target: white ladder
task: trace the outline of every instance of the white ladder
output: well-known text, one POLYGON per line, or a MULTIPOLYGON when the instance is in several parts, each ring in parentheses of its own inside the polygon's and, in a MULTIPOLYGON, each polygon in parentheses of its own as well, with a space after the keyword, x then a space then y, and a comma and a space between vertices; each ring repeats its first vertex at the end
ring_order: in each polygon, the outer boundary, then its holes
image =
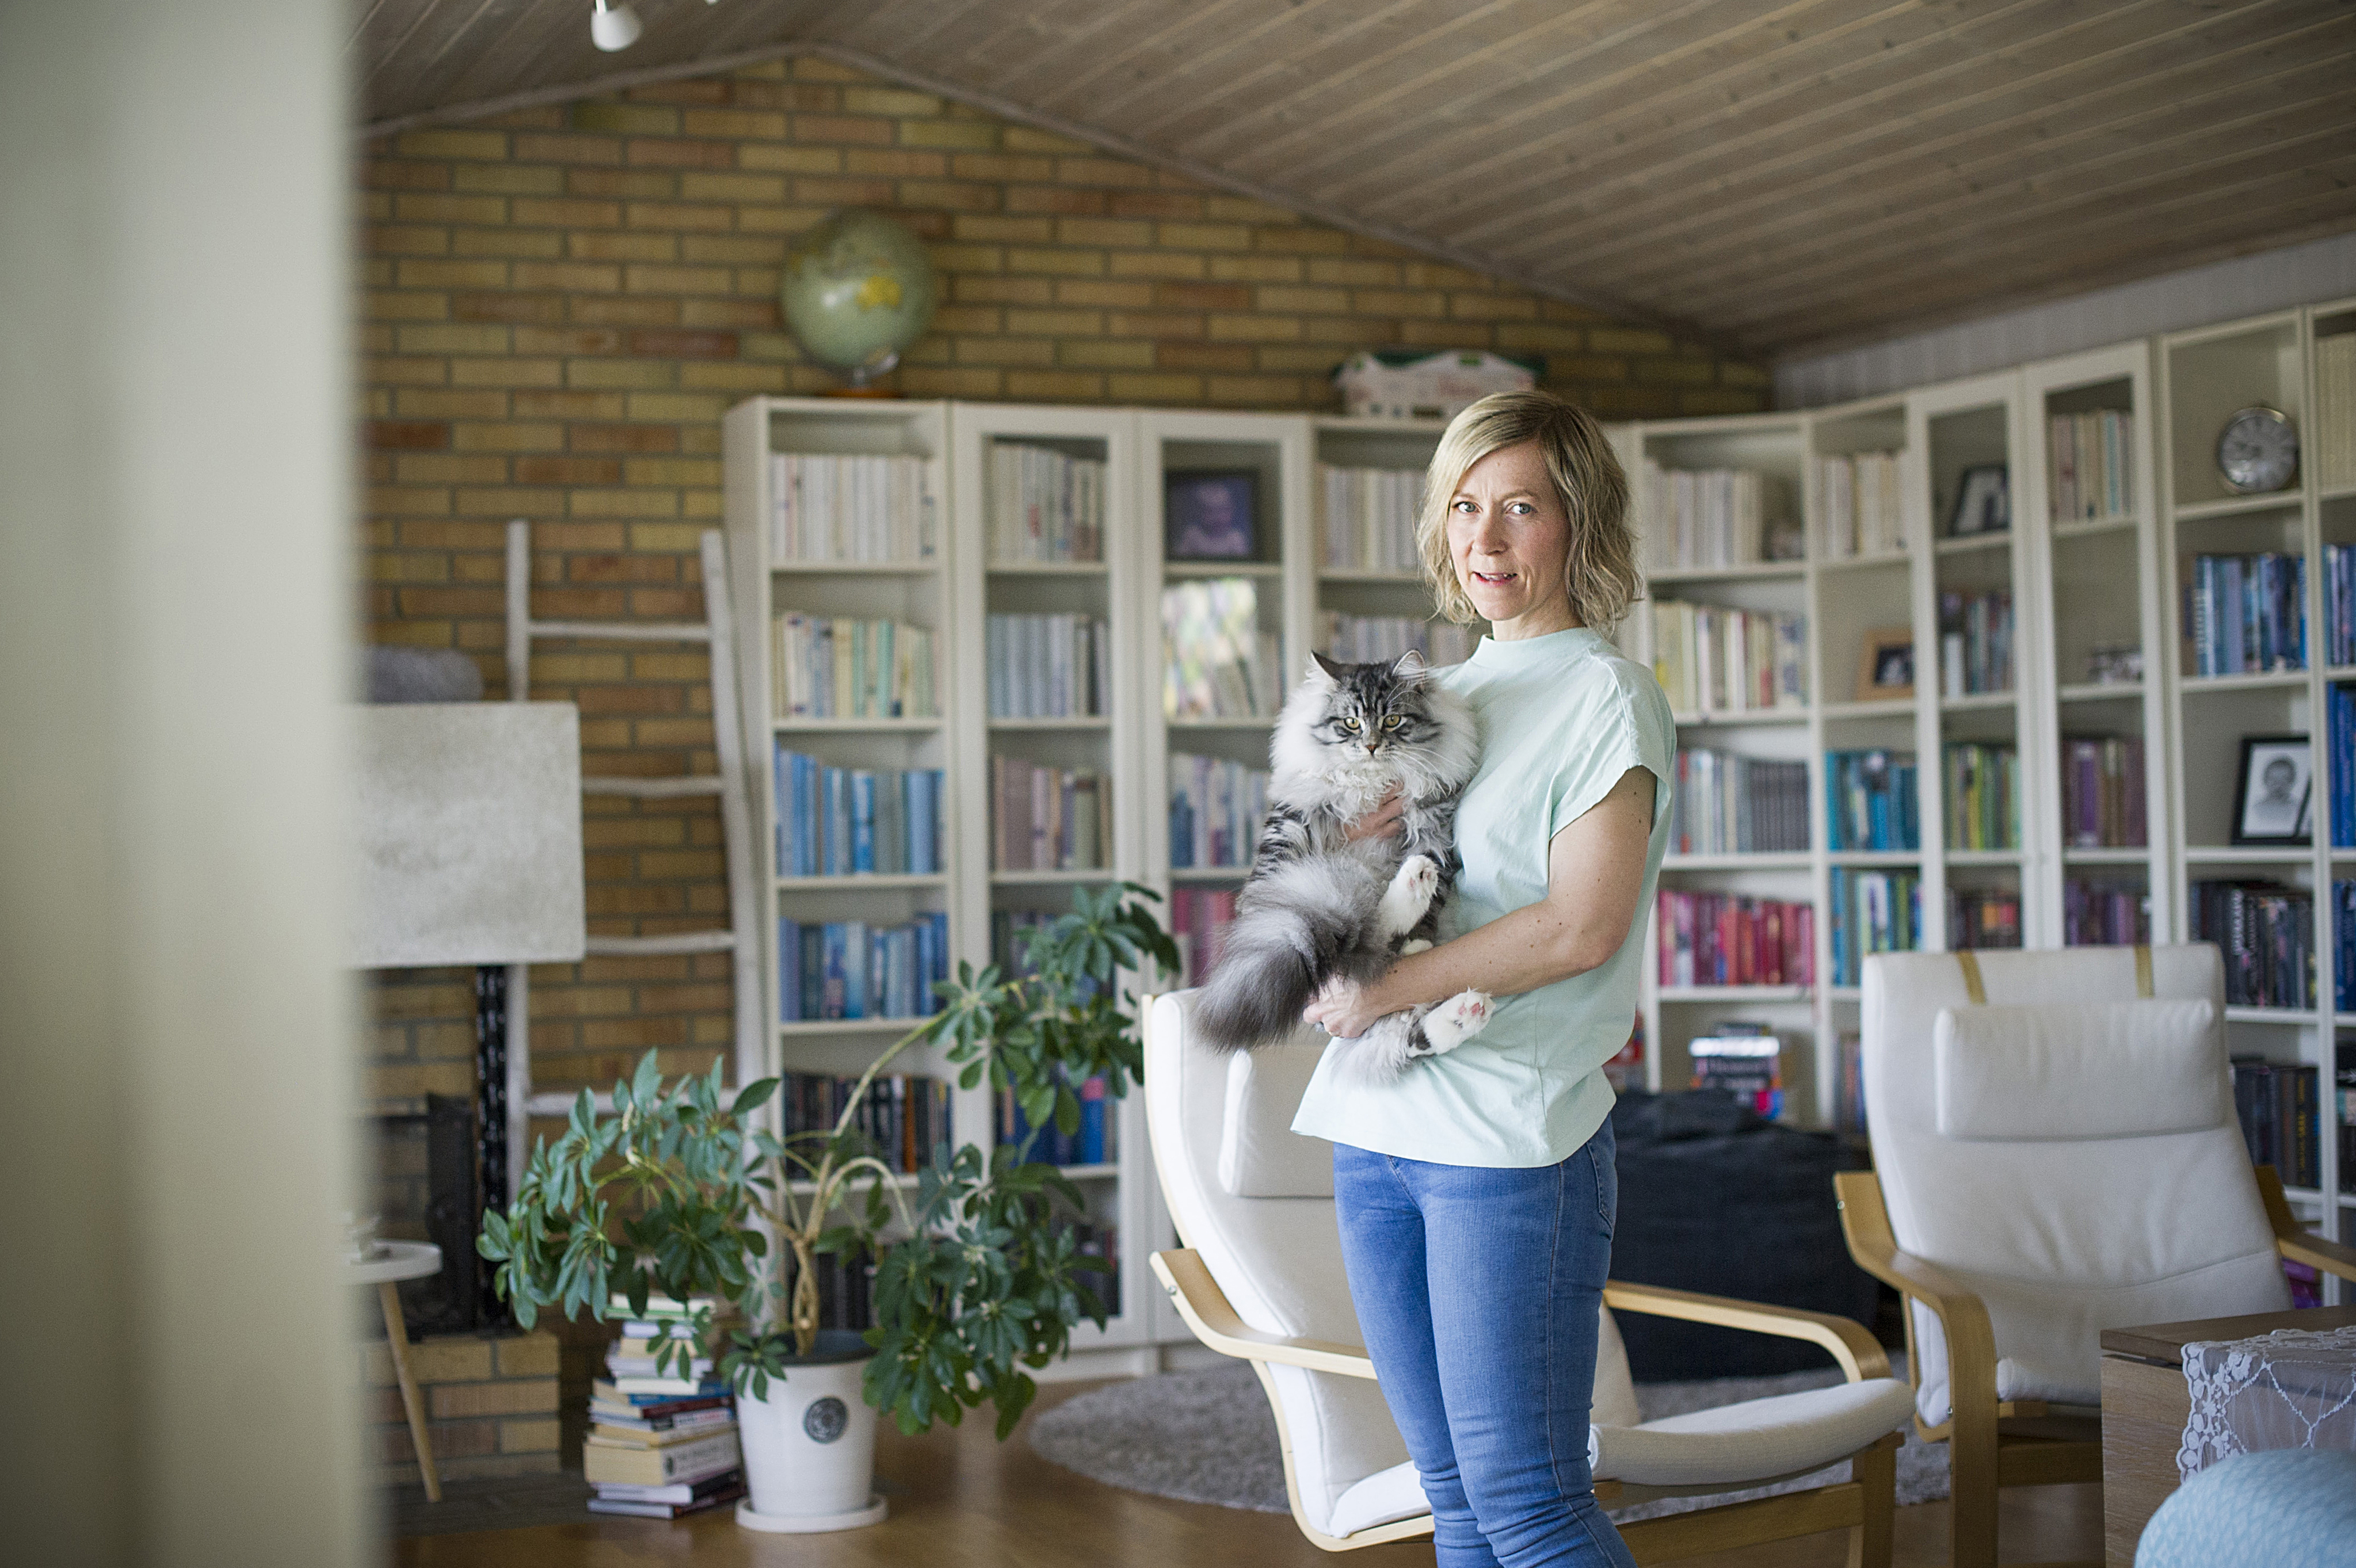
MULTIPOLYGON (((708 646, 717 774, 671 777, 583 776, 583 794, 654 798, 712 795, 720 800, 731 922, 726 929, 649 936, 588 936, 585 949, 590 955, 729 953, 734 958, 734 1083, 752 1083, 767 1071, 767 1031, 763 1023, 753 817, 748 802, 734 627, 723 537, 716 528, 701 534, 701 549, 705 610, 704 623, 626 623, 534 620, 530 615, 530 559, 529 521, 512 519, 508 530, 506 658, 510 701, 528 699, 530 642, 535 638, 571 638, 700 644, 708 646)), ((529 1045, 528 971, 520 965, 509 967, 507 1089, 509 1189, 519 1180, 529 1151, 529 1118, 568 1115, 574 1094, 533 1092, 529 1045)), ((599 1094, 601 1107, 610 1109, 610 1096, 599 1094)))

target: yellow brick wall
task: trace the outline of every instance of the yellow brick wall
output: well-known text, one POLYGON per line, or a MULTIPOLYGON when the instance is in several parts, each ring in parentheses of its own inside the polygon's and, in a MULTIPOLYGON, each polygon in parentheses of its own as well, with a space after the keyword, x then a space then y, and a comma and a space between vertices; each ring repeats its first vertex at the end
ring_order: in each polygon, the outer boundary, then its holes
MULTIPOLYGON (((552 1472, 560 1467, 559 1393, 560 1346, 555 1335, 544 1330, 509 1337, 452 1336, 429 1339, 407 1347, 409 1364, 425 1403, 430 1441, 443 1479, 552 1472)), ((387 1345, 381 1339, 364 1345, 360 1350, 366 1404, 369 1479, 411 1485, 418 1480, 417 1457, 387 1345)))
MULTIPOLYGON (((533 517, 535 608, 551 617, 697 617, 696 534, 721 517, 720 417, 752 393, 817 392, 830 383, 782 331, 774 291, 791 238, 842 204, 890 210, 926 240, 944 287, 938 319, 895 379, 907 396, 1299 410, 1332 407, 1331 368, 1361 347, 1483 347, 1547 357, 1547 384, 1609 418, 1751 411, 1767 406, 1767 373, 1667 337, 821 61, 805 59, 386 139, 367 146, 360 170, 367 623, 373 640, 468 651, 501 696, 503 528, 509 516, 533 517)), ((650 1045, 673 1072, 706 1064, 730 1036, 727 965, 710 957, 596 961, 534 971, 532 1045, 542 1085, 609 1081, 650 1045)), ((664 773, 711 769, 708 698, 700 657, 586 644, 535 661, 535 695, 580 703, 586 761, 595 771, 664 773)), ((592 929, 616 933, 693 929, 725 916, 716 814, 709 802, 590 803, 587 822, 592 929)), ((386 1109, 472 1085, 471 976, 435 969, 380 976, 369 1097, 386 1109)))

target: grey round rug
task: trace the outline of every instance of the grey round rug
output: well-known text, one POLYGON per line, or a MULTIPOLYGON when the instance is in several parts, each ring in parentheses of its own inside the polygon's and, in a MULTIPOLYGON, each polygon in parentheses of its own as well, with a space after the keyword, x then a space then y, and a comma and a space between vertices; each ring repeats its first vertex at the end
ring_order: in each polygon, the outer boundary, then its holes
MULTIPOLYGON (((1035 1416, 1027 1431, 1033 1449, 1055 1464, 1110 1486, 1183 1500, 1274 1513, 1289 1512, 1275 1421, 1261 1386, 1249 1367, 1240 1363, 1207 1371, 1158 1374, 1088 1392, 1035 1416)), ((1635 1392, 1646 1420, 1836 1383, 1840 1374, 1830 1369, 1780 1376, 1640 1385, 1635 1392)), ((1945 1498, 1949 1485, 1946 1445, 1921 1444, 1910 1429, 1897 1458, 1897 1502, 1902 1506, 1945 1498)), ((1847 1461, 1820 1473, 1752 1490, 1655 1501, 1609 1511, 1614 1520, 1623 1522, 1805 1488, 1847 1477, 1847 1461)))

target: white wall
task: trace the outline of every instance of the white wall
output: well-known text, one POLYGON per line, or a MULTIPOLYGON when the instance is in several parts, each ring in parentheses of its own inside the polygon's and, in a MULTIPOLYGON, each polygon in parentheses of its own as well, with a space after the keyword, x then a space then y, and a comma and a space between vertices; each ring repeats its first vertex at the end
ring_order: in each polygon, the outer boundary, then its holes
POLYGON ((305 0, 4 0, 0 6, 0 1557, 13 1563, 258 1568, 364 1562, 353 1363, 360 1296, 336 1277, 337 1214, 349 1205, 356 1008, 338 963, 343 745, 333 714, 349 663, 345 7, 305 0))
POLYGON ((1922 386, 2120 342, 2325 300, 2356 295, 2356 232, 2219 262, 1836 353, 1784 358, 1773 367, 1777 409, 1820 407, 1901 389, 1922 386))

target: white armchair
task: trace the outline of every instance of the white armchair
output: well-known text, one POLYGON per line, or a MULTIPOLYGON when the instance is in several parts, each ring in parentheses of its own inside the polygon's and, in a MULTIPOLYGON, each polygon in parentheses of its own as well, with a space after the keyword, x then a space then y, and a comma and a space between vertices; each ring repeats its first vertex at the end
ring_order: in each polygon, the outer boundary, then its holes
POLYGON ((1961 1568, 1996 1563, 1997 1493, 2001 1486, 2099 1481, 2100 1334, 2103 1328, 2279 1310, 2290 1305, 2279 1259, 2287 1253, 2344 1274, 2356 1253, 2298 1232, 2269 1170, 2254 1174, 2232 1107, 2220 956, 2211 944, 1872 956, 1863 966, 1862 1071, 1875 1170, 1839 1176, 1843 1224, 1857 1262, 1906 1296, 1916 1425, 1926 1439, 1950 1441, 1954 1480, 1952 1562, 1961 1568))
MULTIPOLYGON (((1290 1134, 1289 1125, 1323 1043, 1312 1031, 1288 1045, 1228 1058, 1190 1039, 1194 992, 1180 992, 1147 1000, 1145 1093, 1155 1161, 1184 1250, 1154 1254, 1153 1268, 1192 1329, 1211 1349, 1252 1361, 1277 1416, 1293 1516, 1303 1534, 1324 1550, 1345 1550, 1429 1533, 1428 1504, 1361 1347, 1333 1213, 1331 1145, 1290 1134)), ((1613 1508, 1657 1498, 1736 1490, 1806 1474, 1849 1457, 1854 1478, 1807 1491, 1642 1521, 1622 1531, 1638 1562, 1660 1562, 1730 1546, 1852 1528, 1852 1565, 1883 1568, 1890 1560, 1895 1451, 1911 1401, 1905 1386, 1889 1378, 1886 1355, 1860 1325, 1837 1317, 1644 1286, 1606 1285, 1590 1442, 1600 1500, 1613 1508), (1641 1420, 1612 1310, 1647 1312, 1812 1340, 1829 1349, 1848 1378, 1844 1384, 1649 1423, 1641 1420)))

